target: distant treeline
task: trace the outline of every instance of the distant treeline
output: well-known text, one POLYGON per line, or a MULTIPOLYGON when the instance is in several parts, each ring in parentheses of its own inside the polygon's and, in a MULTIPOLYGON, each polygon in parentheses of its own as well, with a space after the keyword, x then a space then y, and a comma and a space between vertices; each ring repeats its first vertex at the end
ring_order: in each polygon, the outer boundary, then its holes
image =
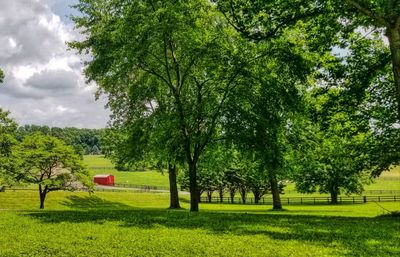
POLYGON ((83 129, 71 127, 62 128, 56 127, 43 126, 35 125, 26 125, 18 127, 16 135, 17 140, 21 141, 26 135, 32 134, 38 132, 56 137, 62 140, 69 145, 73 146, 76 152, 80 154, 101 154, 102 152, 101 137, 104 132, 104 129, 83 129))

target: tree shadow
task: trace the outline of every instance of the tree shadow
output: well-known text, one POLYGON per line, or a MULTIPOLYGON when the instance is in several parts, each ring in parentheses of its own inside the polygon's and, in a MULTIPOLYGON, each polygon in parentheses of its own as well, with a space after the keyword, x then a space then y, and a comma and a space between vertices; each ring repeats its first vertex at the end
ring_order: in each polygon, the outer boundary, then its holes
POLYGON ((132 209, 132 206, 127 205, 119 202, 116 202, 105 200, 97 196, 92 195, 90 196, 78 196, 72 195, 74 196, 69 196, 68 195, 67 200, 62 201, 61 204, 74 210, 101 209, 114 209, 112 210, 121 209, 132 209))
POLYGON ((199 213, 192 213, 185 211, 161 209, 141 209, 122 204, 91 197, 80 197, 72 196, 64 204, 69 207, 80 210, 32 212, 25 214, 44 223, 58 223, 62 222, 77 223, 89 223, 100 224, 111 221, 116 222, 123 227, 133 227, 150 229, 162 227, 174 229, 200 229, 213 234, 231 234, 240 236, 257 235, 275 240, 286 241, 295 241, 316 244, 336 250, 335 245, 341 246, 340 256, 352 256, 356 253, 362 253, 366 256, 397 256, 400 252, 400 247, 398 243, 400 239, 400 219, 395 217, 378 217, 374 218, 344 217, 309 215, 292 215, 291 211, 255 213, 226 212, 214 211, 203 211, 199 213), (95 206, 99 207, 83 210, 84 206, 95 206))

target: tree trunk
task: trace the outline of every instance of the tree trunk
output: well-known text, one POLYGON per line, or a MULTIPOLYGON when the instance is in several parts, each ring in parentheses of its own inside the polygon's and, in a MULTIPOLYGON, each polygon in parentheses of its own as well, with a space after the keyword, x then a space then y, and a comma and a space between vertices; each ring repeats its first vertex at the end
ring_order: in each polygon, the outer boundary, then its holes
POLYGON ((170 186, 170 209, 178 209, 182 208, 180 207, 178 191, 177 182, 177 172, 176 165, 172 165, 171 163, 168 163, 169 182, 170 186))
POLYGON ((253 192, 255 204, 258 204, 260 199, 261 199, 261 194, 258 190, 254 190, 251 192, 253 192))
POLYGON ((194 212, 198 212, 199 208, 199 198, 200 200, 199 193, 200 193, 198 189, 197 188, 197 170, 196 163, 193 161, 189 161, 189 172, 190 186, 190 190, 191 204, 190 211, 194 212))
POLYGON ((223 203, 224 189, 222 186, 221 189, 220 187, 218 191, 219 193, 220 203, 223 203))
POLYGON ((396 91, 397 108, 398 116, 399 120, 400 118, 400 24, 395 23, 392 27, 388 27, 386 30, 386 35, 388 39, 391 52, 392 66, 393 72, 396 91))
POLYGON ((39 184, 39 188, 40 204, 40 209, 44 209, 44 202, 46 197, 47 191, 47 185, 43 191, 42 189, 42 185, 39 184))
POLYGON ((338 194, 337 190, 333 190, 330 192, 331 196, 331 204, 338 204, 338 194))
POLYGON ((241 199, 242 199, 242 203, 245 204, 246 202, 246 200, 247 192, 245 188, 242 188, 238 191, 240 191, 241 199))
POLYGON ((271 176, 270 181, 271 186, 271 190, 273 202, 273 209, 277 210, 282 209, 282 207, 281 202, 279 189, 278 182, 275 176, 271 176))
POLYGON ((231 203, 234 203, 234 199, 236 190, 234 188, 230 188, 229 190, 231 201, 231 203))
POLYGON ((213 191, 208 190, 207 193, 208 202, 211 203, 212 201, 212 195, 213 191))

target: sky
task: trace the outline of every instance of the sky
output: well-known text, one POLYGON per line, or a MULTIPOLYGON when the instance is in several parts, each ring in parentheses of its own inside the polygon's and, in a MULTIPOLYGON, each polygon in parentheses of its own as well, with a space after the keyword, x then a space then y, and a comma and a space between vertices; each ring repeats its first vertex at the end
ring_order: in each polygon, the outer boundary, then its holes
POLYGON ((77 2, 77 0, 0 0, 0 67, 6 75, 4 82, 0 87, 0 107, 11 112, 11 116, 21 125, 29 124, 46 125, 54 127, 102 128, 106 126, 110 114, 104 107, 106 103, 105 98, 95 101, 96 84, 87 84, 83 75, 83 67, 81 63, 81 57, 74 52, 67 49, 65 42, 81 38, 79 34, 75 29, 72 22, 67 16, 78 13, 68 6, 77 2))

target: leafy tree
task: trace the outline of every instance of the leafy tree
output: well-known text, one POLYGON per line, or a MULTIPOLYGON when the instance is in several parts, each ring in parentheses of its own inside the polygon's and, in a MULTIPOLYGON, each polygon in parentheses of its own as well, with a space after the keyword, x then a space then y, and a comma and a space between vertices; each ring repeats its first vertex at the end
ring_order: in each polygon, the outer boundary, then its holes
MULTIPOLYGON (((361 28, 367 31, 376 30, 382 32, 388 40, 390 51, 389 58, 385 58, 385 65, 391 62, 397 106, 397 112, 400 117, 400 6, 400 2, 396 0, 379 1, 367 0, 347 0, 289 1, 276 0, 272 1, 244 0, 218 0, 219 7, 231 21, 232 25, 245 36, 253 40, 263 40, 270 39, 285 32, 288 28, 292 28, 302 22, 307 23, 309 27, 308 32, 309 43, 319 52, 323 48, 346 47, 348 43, 348 35, 361 28)), ((373 67, 375 63, 369 63, 369 67, 373 67)))
POLYGON ((170 186, 170 209, 180 208, 177 183, 178 168, 183 161, 182 152, 179 142, 178 133, 172 129, 168 133, 164 133, 171 124, 171 119, 155 119, 160 110, 157 111, 146 116, 138 118, 130 117, 129 122, 124 123, 122 127, 118 128, 107 129, 105 145, 107 145, 107 155, 111 157, 114 162, 119 166, 128 168, 144 162, 146 166, 151 165, 162 171, 167 167, 168 171, 170 186), (163 125, 162 133, 156 128, 163 125), (157 121, 162 123, 155 123, 157 121))
POLYGON ((198 181, 200 193, 205 192, 207 193, 208 199, 210 201, 214 191, 218 192, 220 202, 223 202, 223 198, 225 193, 226 185, 227 181, 226 180, 225 173, 229 168, 232 164, 233 159, 232 150, 229 146, 225 145, 223 141, 219 140, 213 142, 208 146, 200 163, 199 164, 199 170, 198 181))
POLYGON ((74 190, 91 186, 91 181, 89 172, 83 165, 79 156, 74 153, 74 149, 55 137, 35 133, 24 138, 22 142, 13 148, 13 159, 17 164, 16 173, 12 175, 21 182, 32 183, 38 184, 39 188, 40 204, 40 209, 44 209, 44 204, 47 193, 59 190, 74 190))
POLYGON ((245 44, 226 23, 224 19, 216 10, 215 5, 206 0, 172 1, 143 1, 135 2, 123 0, 116 1, 83 0, 75 7, 83 14, 74 18, 75 23, 85 36, 83 41, 70 43, 71 47, 83 53, 90 52, 94 58, 87 63, 85 74, 88 79, 97 83, 100 88, 99 92, 109 95, 109 105, 114 114, 114 118, 123 122, 127 114, 135 113, 144 116, 151 109, 164 108, 165 112, 173 117, 175 130, 180 132, 179 140, 184 153, 190 177, 191 211, 198 211, 197 166, 203 151, 215 134, 216 129, 220 124, 228 98, 230 97, 243 66, 242 58, 247 57, 245 49, 240 49, 245 44))
POLYGON ((0 83, 3 83, 4 77, 4 73, 0 68, 0 83))
POLYGON ((337 115, 333 120, 334 124, 329 129, 329 131, 322 132, 314 129, 313 141, 307 143, 302 146, 297 145, 299 151, 295 156, 296 160, 292 163, 295 169, 294 178, 297 190, 303 193, 312 193, 318 191, 321 193, 329 193, 331 196, 331 203, 338 203, 338 196, 343 193, 361 193, 363 190, 363 185, 370 180, 368 175, 372 166, 370 152, 372 140, 371 134, 367 132, 357 131, 357 128, 349 121, 343 121, 343 115, 337 115))
POLYGON ((94 145, 91 150, 91 153, 95 155, 97 155, 101 154, 101 152, 97 145, 94 145))
POLYGON ((268 178, 273 198, 273 208, 278 209, 282 208, 280 200, 280 180, 286 179, 284 160, 285 148, 284 130, 293 115, 301 110, 302 88, 306 81, 311 65, 299 31, 294 30, 270 42, 260 43, 253 51, 261 53, 259 58, 246 68, 247 76, 236 88, 237 92, 231 100, 226 116, 226 133, 242 154, 250 156, 259 166, 254 170, 260 173, 259 178, 264 178, 264 172, 268 178))
POLYGON ((3 111, 0 107, 0 187, 11 184, 12 182, 12 178, 8 171, 13 170, 15 167, 14 163, 11 158, 12 148, 17 142, 15 138, 15 133, 17 125, 9 116, 9 112, 3 111))

